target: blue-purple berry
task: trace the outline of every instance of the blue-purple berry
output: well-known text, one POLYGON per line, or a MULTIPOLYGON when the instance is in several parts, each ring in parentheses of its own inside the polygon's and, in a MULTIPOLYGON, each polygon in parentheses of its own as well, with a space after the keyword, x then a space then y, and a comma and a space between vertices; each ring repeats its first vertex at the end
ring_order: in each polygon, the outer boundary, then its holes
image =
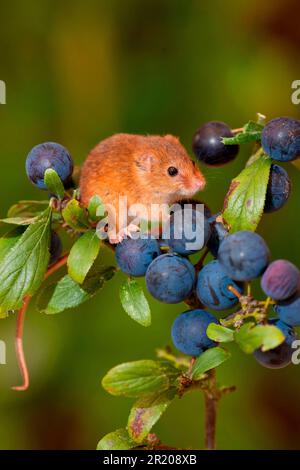
POLYGON ((209 220, 205 213, 205 207, 202 213, 199 209, 197 209, 184 205, 182 209, 178 209, 171 215, 169 228, 170 232, 166 238, 165 242, 171 251, 184 256, 192 254, 202 249, 206 244, 211 234, 211 230, 209 220))
POLYGON ((211 314, 204 310, 196 309, 194 310, 189 310, 177 316, 173 324, 171 332, 172 339, 175 346, 182 353, 192 356, 198 356, 209 348, 213 347, 217 344, 209 338, 206 333, 209 324, 214 323, 218 324, 218 320, 211 314))
POLYGON ((218 251, 218 259, 228 276, 233 279, 239 281, 249 281, 258 277, 264 272, 268 264, 270 255, 269 250, 265 242, 261 236, 254 232, 248 231, 239 231, 227 236, 222 242, 218 251))
POLYGON ((51 142, 47 142, 38 145, 33 148, 28 155, 26 161, 26 173, 31 182, 40 189, 47 189, 44 180, 44 174, 47 169, 54 169, 62 181, 64 183, 69 181, 73 171, 73 161, 71 156, 65 147, 57 143, 51 142))
POLYGON ((287 172, 281 167, 275 164, 274 163, 271 167, 269 180, 267 188, 264 210, 265 213, 271 213, 276 211, 283 207, 286 203, 290 195, 291 189, 291 182, 287 172))
POLYGON ((284 301, 278 302, 274 307, 275 312, 276 312, 281 320, 287 324, 291 326, 300 326, 300 287, 295 294, 290 298, 284 301))
POLYGON ((124 273, 134 276, 144 276, 150 263, 158 256, 160 255, 160 248, 156 239, 146 239, 138 238, 136 239, 126 238, 121 243, 117 244, 115 253, 117 264, 124 273))
POLYGON ((270 264, 264 273, 261 280, 261 286, 266 295, 277 301, 284 300, 290 297, 295 294, 300 283, 300 274, 298 269, 295 265, 290 262, 286 260, 276 260, 270 264))
POLYGON ((262 132, 261 139, 263 150, 273 159, 279 161, 290 161, 295 159, 300 156, 300 121, 289 117, 280 117, 274 119, 267 123, 262 132))
POLYGON ((199 160, 208 165, 213 166, 218 166, 223 165, 233 160, 239 152, 239 145, 225 145, 221 142, 222 137, 233 137, 233 134, 230 128, 224 122, 216 121, 210 121, 199 128, 194 135, 192 144, 194 153, 199 160))
POLYGON ((214 260, 205 265, 200 272, 198 276, 196 291, 200 302, 207 307, 216 310, 223 310, 231 308, 238 303, 239 299, 233 292, 228 289, 229 286, 233 287, 238 293, 243 294, 243 286, 229 278, 223 268, 217 260, 214 260))
POLYGON ((152 296, 161 302, 173 304, 174 303, 178 303, 186 299, 193 289, 195 282, 195 270, 192 264, 188 260, 177 255, 168 253, 157 257, 149 266, 146 273, 146 281, 147 287, 152 296))

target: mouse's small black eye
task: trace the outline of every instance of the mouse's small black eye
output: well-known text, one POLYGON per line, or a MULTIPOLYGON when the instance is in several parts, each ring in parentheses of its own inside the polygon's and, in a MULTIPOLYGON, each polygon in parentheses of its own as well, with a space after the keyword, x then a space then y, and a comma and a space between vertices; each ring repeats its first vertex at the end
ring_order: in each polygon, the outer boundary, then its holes
POLYGON ((168 168, 168 174, 171 176, 176 176, 178 173, 178 169, 174 167, 172 167, 172 166, 168 168))

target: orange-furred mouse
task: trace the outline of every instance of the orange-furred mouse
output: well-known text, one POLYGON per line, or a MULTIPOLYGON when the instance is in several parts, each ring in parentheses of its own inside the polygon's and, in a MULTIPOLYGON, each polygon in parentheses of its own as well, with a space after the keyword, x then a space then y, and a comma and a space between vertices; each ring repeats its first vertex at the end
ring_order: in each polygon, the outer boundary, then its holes
MULTIPOLYGON (((104 205, 113 205, 118 212, 120 196, 126 197, 128 207, 134 204, 142 204, 150 210, 151 204, 172 204, 179 200, 191 197, 197 192, 204 189, 206 179, 189 156, 177 138, 171 135, 159 136, 148 136, 124 134, 116 134, 102 141, 91 151, 83 165, 80 178, 80 197, 83 205, 87 206, 92 196, 97 195, 101 198, 104 205)), ((121 236, 117 239, 110 237, 111 242, 120 241, 121 236)), ((117 232, 121 227, 116 219, 117 232)))

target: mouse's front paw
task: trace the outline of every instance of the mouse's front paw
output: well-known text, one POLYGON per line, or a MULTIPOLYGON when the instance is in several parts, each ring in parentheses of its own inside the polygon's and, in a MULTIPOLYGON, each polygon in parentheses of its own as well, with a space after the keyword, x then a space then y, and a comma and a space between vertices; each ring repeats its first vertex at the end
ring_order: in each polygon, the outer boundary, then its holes
POLYGON ((132 238, 133 233, 140 231, 140 227, 134 224, 130 223, 128 226, 121 229, 120 229, 118 233, 113 235, 112 237, 109 237, 110 243, 117 244, 115 243, 120 243, 123 239, 128 238, 132 238))

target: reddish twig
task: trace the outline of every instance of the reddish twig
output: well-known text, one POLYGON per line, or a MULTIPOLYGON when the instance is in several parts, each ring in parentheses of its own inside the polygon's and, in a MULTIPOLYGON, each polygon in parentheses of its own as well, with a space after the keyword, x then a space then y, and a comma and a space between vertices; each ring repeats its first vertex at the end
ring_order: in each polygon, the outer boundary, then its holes
MULTIPOLYGON (((17 386, 13 386, 12 389, 16 391, 24 391, 28 389, 29 385, 29 374, 24 353, 23 344, 23 335, 25 315, 30 301, 32 296, 26 295, 23 300, 22 306, 19 310, 17 316, 15 343, 16 355, 21 375, 23 381, 22 385, 17 386)), ((68 253, 60 258, 57 262, 50 266, 45 274, 44 280, 46 279, 61 267, 66 264, 68 257, 68 253)))

